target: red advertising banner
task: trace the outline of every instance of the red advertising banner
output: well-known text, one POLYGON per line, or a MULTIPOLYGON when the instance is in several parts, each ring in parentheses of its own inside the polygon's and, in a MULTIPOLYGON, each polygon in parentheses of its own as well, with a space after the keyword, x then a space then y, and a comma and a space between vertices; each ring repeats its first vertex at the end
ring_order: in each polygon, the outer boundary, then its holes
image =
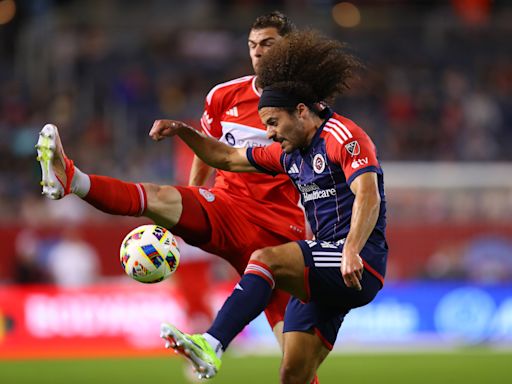
MULTIPOLYGON (((134 282, 125 284, 103 285, 77 289, 64 289, 40 286, 27 287, 5 286, 0 289, 0 358, 107 356, 119 356, 164 353, 163 342, 159 337, 159 329, 161 321, 168 321, 186 330, 188 326, 182 295, 172 285, 165 283, 146 285, 134 282)), ((217 286, 210 296, 213 305, 220 303, 231 290, 227 287, 217 286)))

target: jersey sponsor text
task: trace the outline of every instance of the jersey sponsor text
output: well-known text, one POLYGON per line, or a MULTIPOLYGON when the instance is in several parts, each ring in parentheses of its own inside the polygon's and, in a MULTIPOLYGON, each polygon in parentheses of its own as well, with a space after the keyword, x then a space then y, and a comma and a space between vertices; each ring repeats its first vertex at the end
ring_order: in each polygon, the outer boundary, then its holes
POLYGON ((311 192, 307 193, 303 193, 303 198, 304 202, 307 202, 313 200, 322 199, 334 196, 336 196, 336 189, 334 188, 329 188, 331 189, 319 190, 315 190, 311 192))

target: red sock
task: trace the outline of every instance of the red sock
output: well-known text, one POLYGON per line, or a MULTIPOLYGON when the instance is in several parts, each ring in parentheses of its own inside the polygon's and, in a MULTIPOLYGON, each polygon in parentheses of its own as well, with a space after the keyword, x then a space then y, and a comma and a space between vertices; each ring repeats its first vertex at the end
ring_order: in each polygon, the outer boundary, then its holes
POLYGON ((265 314, 270 325, 271 329, 273 329, 277 323, 284 320, 284 316, 287 304, 290 298, 290 294, 286 292, 276 288, 273 292, 271 299, 267 306, 265 310, 265 314))
POLYGON ((90 190, 84 198, 84 200, 103 212, 116 215, 137 216, 141 216, 146 208, 147 202, 146 192, 141 184, 129 183, 116 179, 108 177, 95 175, 89 175, 90 179, 90 190))

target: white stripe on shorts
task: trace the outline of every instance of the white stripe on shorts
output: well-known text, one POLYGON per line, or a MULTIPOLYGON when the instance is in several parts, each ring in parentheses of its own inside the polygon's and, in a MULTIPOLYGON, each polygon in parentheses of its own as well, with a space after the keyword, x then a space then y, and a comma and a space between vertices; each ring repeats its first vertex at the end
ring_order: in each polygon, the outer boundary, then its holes
POLYGON ((339 263, 327 263, 323 262, 325 263, 315 263, 315 267, 339 267, 341 266, 341 262, 339 263))
POLYGON ((336 261, 341 262, 341 257, 313 257, 314 261, 336 261))
POLYGON ((313 251, 312 254, 313 256, 317 255, 330 256, 336 256, 341 257, 342 255, 342 253, 341 252, 325 251, 313 251))

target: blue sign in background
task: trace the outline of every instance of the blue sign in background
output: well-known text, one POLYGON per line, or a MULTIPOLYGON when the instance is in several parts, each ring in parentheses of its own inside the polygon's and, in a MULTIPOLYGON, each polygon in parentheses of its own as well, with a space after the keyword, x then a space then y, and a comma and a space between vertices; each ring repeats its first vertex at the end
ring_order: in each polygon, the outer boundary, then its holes
POLYGON ((353 310, 347 317, 339 336, 347 340, 395 342, 454 343, 508 342, 512 344, 512 284, 486 285, 475 285, 463 283, 409 282, 405 283, 388 283, 372 303, 365 307, 353 310))
MULTIPOLYGON (((355 309, 348 314, 341 328, 335 347, 381 345, 386 346, 424 346, 437 348, 484 343, 512 347, 512 282, 508 284, 479 285, 460 282, 398 282, 387 284, 372 303, 364 307, 355 309)), ((270 346, 276 344, 263 315, 247 327, 241 339, 256 341, 270 346)))

